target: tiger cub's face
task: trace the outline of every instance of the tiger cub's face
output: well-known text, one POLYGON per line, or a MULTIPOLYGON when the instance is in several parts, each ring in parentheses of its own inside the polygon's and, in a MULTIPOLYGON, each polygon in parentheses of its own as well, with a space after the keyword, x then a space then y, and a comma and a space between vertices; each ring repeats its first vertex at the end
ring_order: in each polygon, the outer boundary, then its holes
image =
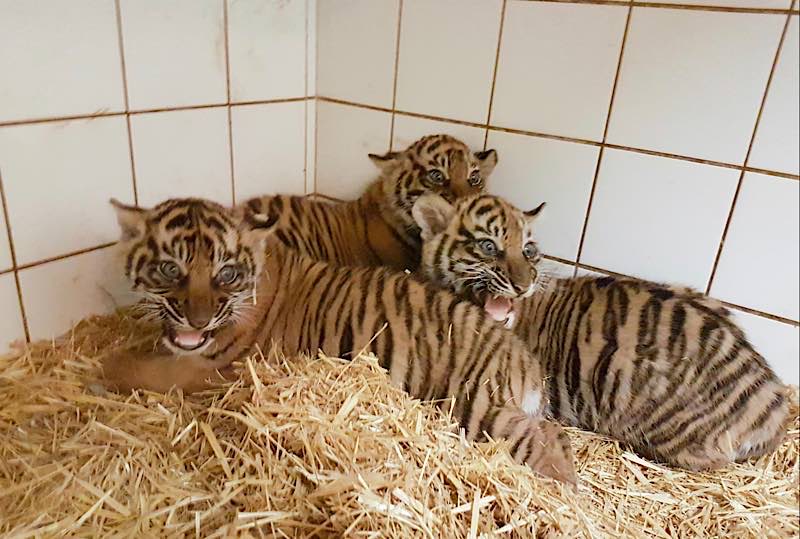
POLYGON ((499 197, 484 194, 456 200, 453 204, 439 197, 427 195, 418 200, 413 209, 413 215, 420 227, 423 242, 422 271, 428 280, 482 306, 491 317, 511 327, 515 317, 513 307, 514 300, 530 296, 536 289, 539 279, 537 264, 542 258, 534 237, 534 221, 544 207, 544 203, 529 212, 522 212, 499 197))
POLYGON ((121 247, 124 251, 126 275, 144 298, 141 304, 148 316, 164 322, 164 344, 176 354, 200 353, 210 345, 218 329, 240 318, 254 301, 255 286, 263 266, 265 236, 258 227, 269 223, 246 222, 230 210, 211 202, 197 199, 175 199, 164 202, 149 210, 124 205, 112 199, 122 231, 121 247))
POLYGON ((487 180, 497 163, 497 152, 493 150, 474 152, 463 142, 449 135, 439 134, 425 136, 399 152, 390 152, 384 155, 369 154, 370 159, 381 169, 384 193, 393 208, 397 209, 406 222, 404 224, 413 229, 418 228, 411 214, 415 201, 424 194, 437 194, 450 201, 473 194, 485 192, 487 180))

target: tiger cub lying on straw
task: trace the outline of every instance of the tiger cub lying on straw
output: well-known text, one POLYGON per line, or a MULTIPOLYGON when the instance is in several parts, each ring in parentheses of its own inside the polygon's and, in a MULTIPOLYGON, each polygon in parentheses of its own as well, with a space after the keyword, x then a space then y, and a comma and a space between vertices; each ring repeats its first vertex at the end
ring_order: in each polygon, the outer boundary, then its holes
POLYGON ((572 483, 576 481, 569 440, 561 427, 542 418, 545 402, 538 364, 517 338, 487 319, 482 310, 449 294, 384 268, 341 268, 307 258, 276 241, 267 241, 277 224, 272 216, 228 209, 211 202, 195 199, 175 199, 145 211, 113 201, 123 233, 127 276, 144 296, 144 306, 164 324, 163 346, 166 350, 145 358, 131 354, 111 358, 102 366, 107 383, 124 392, 136 387, 164 392, 175 385, 191 392, 207 387, 207 378, 253 351, 255 344, 267 349, 273 341, 285 355, 322 352, 338 357, 364 349, 377 354, 394 383, 420 399, 455 399, 454 412, 471 440, 486 434, 510 439, 512 455, 540 474, 572 483))
POLYGON ((497 163, 497 156, 494 150, 473 153, 464 143, 448 135, 429 135, 420 139, 401 152, 391 152, 381 156, 370 154, 370 158, 381 169, 381 174, 358 200, 333 204, 297 196, 278 195, 255 198, 245 203, 252 212, 281 216, 275 231, 276 239, 310 257, 339 265, 388 266, 397 269, 417 269, 421 248, 418 228, 411 213, 414 201, 423 193, 437 193, 448 199, 483 192, 488 177, 497 163))
POLYGON ((773 451, 781 440, 788 411, 786 389, 720 303, 693 290, 631 279, 608 277, 597 278, 557 279, 536 288, 540 281, 536 266, 541 257, 533 238, 534 222, 543 205, 526 214, 496 196, 480 195, 459 200, 453 205, 431 194, 418 200, 413 212, 422 229, 423 249, 422 271, 429 280, 483 306, 494 320, 513 323, 514 331, 540 361, 547 380, 552 415, 567 424, 606 434, 631 445, 637 452, 656 460, 692 470, 712 469, 773 451))

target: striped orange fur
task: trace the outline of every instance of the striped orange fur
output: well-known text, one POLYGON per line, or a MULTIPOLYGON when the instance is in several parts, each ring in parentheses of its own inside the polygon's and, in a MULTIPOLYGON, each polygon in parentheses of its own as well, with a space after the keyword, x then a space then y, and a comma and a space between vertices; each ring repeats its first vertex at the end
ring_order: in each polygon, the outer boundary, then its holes
POLYGON ((509 438, 512 455, 543 475, 574 483, 575 478, 569 441, 560 426, 544 419, 541 412, 546 406, 538 364, 517 337, 488 321, 481 309, 405 275, 385 268, 339 267, 313 260, 271 238, 278 220, 269 214, 253 213, 246 208, 231 211, 211 202, 195 199, 169 200, 148 211, 115 203, 122 228, 127 277, 144 296, 144 305, 151 316, 164 322, 162 349, 146 358, 126 353, 108 359, 102 368, 109 385, 123 391, 139 387, 163 392, 176 385, 190 392, 207 387, 206 378, 253 352, 256 345, 266 349, 275 344, 285 355, 323 351, 329 355, 346 357, 362 349, 376 353, 392 382, 418 398, 439 401, 455 398, 454 412, 469 439, 479 439, 484 435, 509 438))
POLYGON ((481 195, 459 200, 453 205, 436 196, 421 197, 415 208, 424 241, 421 271, 434 283, 482 305, 513 304, 513 331, 526 343, 530 352, 541 360, 553 415, 564 423, 607 434, 631 445, 637 452, 656 460, 692 470, 712 469, 772 451, 781 441, 789 408, 785 388, 720 302, 690 289, 626 278, 592 277, 547 280, 537 272, 538 250, 533 241, 535 214, 526 214, 496 196, 481 195))

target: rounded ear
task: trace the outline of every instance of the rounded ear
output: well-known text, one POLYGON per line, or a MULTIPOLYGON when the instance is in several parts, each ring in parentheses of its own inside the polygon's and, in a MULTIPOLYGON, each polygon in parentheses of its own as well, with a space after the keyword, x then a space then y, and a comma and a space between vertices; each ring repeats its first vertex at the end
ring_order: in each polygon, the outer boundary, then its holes
POLYGON ((380 169, 384 171, 390 168, 396 164, 401 156, 401 152, 388 152, 382 155, 371 153, 368 154, 368 156, 373 163, 380 169))
POLYGON ((144 209, 122 203, 115 198, 111 198, 109 202, 113 207, 116 213, 118 222, 121 229, 121 241, 127 241, 143 236, 146 231, 146 218, 148 211, 144 209))
POLYGON ((270 235, 276 230, 280 217, 279 211, 271 211, 269 204, 264 204, 261 198, 253 198, 233 209, 234 216, 240 221, 241 230, 254 232, 263 239, 270 235))
POLYGON ((427 194, 418 198, 412 209, 412 214, 421 231, 422 240, 426 241, 441 233, 445 230, 455 214, 455 208, 442 197, 434 194, 427 194))
POLYGON ((497 152, 493 149, 473 153, 479 162, 479 167, 481 175, 485 180, 493 171, 498 161, 497 152))
POLYGON ((545 207, 546 206, 546 202, 542 202, 540 205, 533 209, 528 211, 523 212, 526 217, 531 220, 537 217, 545 207))

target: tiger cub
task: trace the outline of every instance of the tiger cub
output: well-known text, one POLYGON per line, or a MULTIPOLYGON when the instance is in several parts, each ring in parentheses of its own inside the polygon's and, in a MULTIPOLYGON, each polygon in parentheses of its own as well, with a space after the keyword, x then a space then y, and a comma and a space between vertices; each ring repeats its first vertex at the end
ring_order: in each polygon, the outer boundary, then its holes
POLYGON ((279 195, 254 198, 244 203, 251 211, 280 216, 274 235, 284 244, 299 250, 309 257, 339 265, 386 266, 400 270, 414 269, 418 266, 421 247, 418 228, 411 213, 414 201, 424 193, 437 193, 449 199, 483 192, 487 179, 497 163, 497 153, 493 150, 473 153, 463 142, 448 135, 428 135, 413 143, 405 151, 369 156, 382 172, 358 200, 338 203, 311 200, 305 197, 279 195))
POLYGON ((541 256, 533 237, 535 220, 544 204, 529 213, 520 211, 496 196, 480 195, 457 201, 454 206, 437 196, 420 197, 413 211, 423 231, 423 274, 438 286, 450 289, 483 307, 495 321, 511 322, 516 333, 540 361, 546 377, 551 414, 564 423, 616 437, 651 459, 692 470, 713 469, 772 451, 781 441, 788 412, 786 389, 720 303, 693 290, 627 278, 593 277, 554 280, 542 286, 536 265, 541 256))
POLYGON ((480 439, 483 434, 510 439, 512 455, 540 474, 572 483, 576 481, 568 437, 560 426, 543 419, 545 404, 539 366, 521 341, 486 318, 482 310, 406 275, 385 268, 339 267, 308 258, 270 237, 278 225, 274 216, 253 213, 241 208, 233 210, 199 199, 171 199, 147 211, 113 201, 123 233, 120 246, 125 252, 125 270, 135 289, 143 293, 148 312, 163 322, 162 350, 145 357, 130 353, 108 359, 102 369, 108 385, 124 392, 136 387, 163 392, 176 385, 189 392, 207 388, 206 379, 252 352, 257 345, 266 350, 274 343, 285 355, 323 352, 341 358, 363 349, 377 354, 393 383, 419 398, 439 401, 455 397, 454 411, 469 439, 480 439))

